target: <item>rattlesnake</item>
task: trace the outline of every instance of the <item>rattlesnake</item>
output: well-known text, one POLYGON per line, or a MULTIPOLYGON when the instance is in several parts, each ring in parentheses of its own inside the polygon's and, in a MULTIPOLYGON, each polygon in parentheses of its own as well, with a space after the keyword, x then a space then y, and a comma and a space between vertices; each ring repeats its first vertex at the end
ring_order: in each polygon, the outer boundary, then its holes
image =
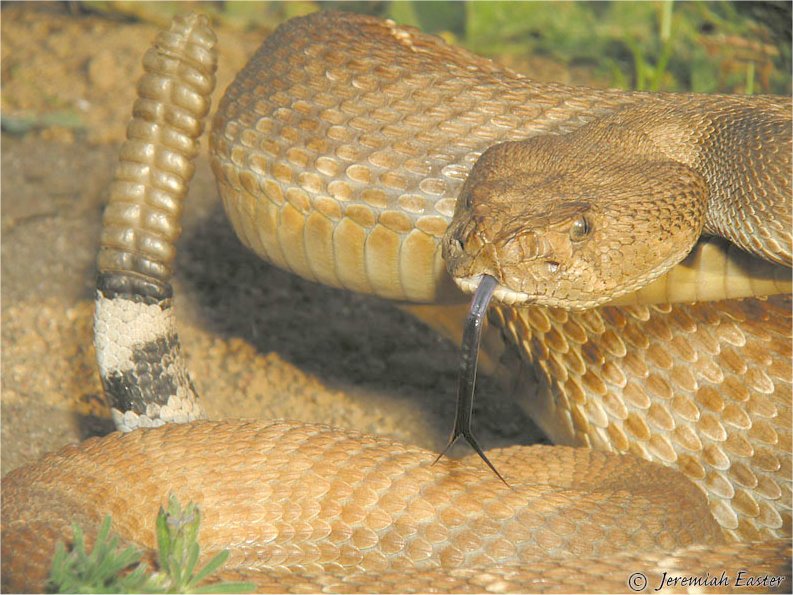
MULTIPOLYGON (((525 359, 537 364, 542 386, 534 414, 553 440, 630 453, 675 467, 707 492, 708 501, 679 474, 637 459, 562 448, 490 456, 515 488, 502 485, 478 462, 431 465, 432 455, 382 439, 299 424, 195 423, 202 414, 181 358, 171 307, 170 277, 181 206, 214 80, 213 36, 201 17, 179 20, 144 60, 146 71, 106 214, 99 264, 96 334, 100 371, 120 429, 194 421, 90 441, 8 475, 3 486, 3 586, 40 585, 52 541, 67 532, 66 512, 88 522, 110 511, 125 538, 151 546, 152 512, 170 490, 205 509, 204 548, 230 547, 237 571, 271 562, 276 570, 253 572, 261 588, 412 590, 624 590, 632 572, 646 572, 652 589, 661 575, 726 571, 735 581, 735 555, 756 574, 782 572, 789 563, 789 548, 776 538, 790 536, 790 298, 745 299, 744 288, 728 288, 718 303, 609 306, 580 312, 551 307, 494 307, 492 318, 525 359), (595 477, 597 487, 579 495, 579 482, 595 477), (626 474, 604 479, 603 468, 622 469, 626 474), (720 545, 727 538, 764 543, 720 545), (547 487, 533 498, 530 480, 547 487)), ((790 266, 790 108, 785 100, 659 96, 538 84, 414 30, 363 16, 321 14, 289 22, 269 38, 227 91, 214 119, 211 160, 227 212, 241 240, 262 256, 311 279, 404 301, 455 299, 441 259, 441 240, 468 172, 488 145, 543 135, 556 139, 656 102, 751 106, 782 121, 747 151, 773 163, 771 170, 728 166, 724 173, 773 172, 759 177, 761 206, 737 239, 743 247, 790 266)), ((688 190, 710 188, 723 178, 709 170, 698 180, 688 154, 669 181, 688 190)), ((750 260, 762 278, 748 289, 777 292, 790 273, 750 260)), ((565 264, 541 251, 536 237, 521 246, 556 271, 565 264)), ((724 232, 712 218, 692 232, 673 258, 685 256, 701 230, 724 232)), ((468 190, 505 162, 496 148, 487 154, 497 165, 469 178, 468 190)), ((725 269, 748 257, 716 244, 725 269)), ((688 260, 695 263, 715 245, 708 242, 688 260)), ((487 270, 506 285, 509 276, 496 268, 487 270)))

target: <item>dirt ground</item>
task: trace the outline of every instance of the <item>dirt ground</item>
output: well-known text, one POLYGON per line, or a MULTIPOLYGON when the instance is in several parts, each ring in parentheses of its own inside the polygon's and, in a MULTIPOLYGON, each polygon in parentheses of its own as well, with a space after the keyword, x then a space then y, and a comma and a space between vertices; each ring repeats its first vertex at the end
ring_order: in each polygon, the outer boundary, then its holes
MULTIPOLYGON (((2 9, 2 474, 63 445, 112 431, 94 360, 92 325, 95 262, 103 203, 134 96, 134 83, 141 71, 140 59, 156 33, 156 26, 69 12, 64 4, 10 3, 2 9)), ((201 156, 188 201, 175 282, 179 328, 193 377, 210 417, 284 418, 326 423, 391 436, 435 450, 444 445, 453 419, 458 348, 388 302, 317 286, 263 263, 239 244, 222 211, 206 156, 201 156)), ((485 447, 534 442, 539 434, 508 393, 487 378, 480 378, 476 419, 478 437, 485 447)), ((223 89, 261 41, 262 35, 220 30, 219 89, 223 89)))

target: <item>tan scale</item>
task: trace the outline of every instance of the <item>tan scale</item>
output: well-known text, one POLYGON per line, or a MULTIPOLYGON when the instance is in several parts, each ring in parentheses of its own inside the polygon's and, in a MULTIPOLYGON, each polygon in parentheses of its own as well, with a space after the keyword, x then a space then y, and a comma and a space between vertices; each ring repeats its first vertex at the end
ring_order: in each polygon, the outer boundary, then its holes
POLYGON ((581 312, 558 310, 496 308, 493 316, 511 342, 539 370, 543 391, 523 400, 535 420, 555 443, 584 445, 615 452, 627 452, 676 467, 709 494, 711 512, 733 538, 759 540, 789 534, 791 519, 791 404, 778 393, 791 377, 790 330, 790 296, 779 296, 761 304, 754 300, 719 302, 702 305, 607 307, 581 312), (741 324, 748 320, 763 321, 763 326, 741 324))
POLYGON ((685 260, 665 274, 641 289, 611 301, 608 305, 679 303, 730 299, 783 294, 790 294, 793 284, 790 269, 754 257, 721 238, 703 238, 685 260))
POLYGON ((677 473, 636 458, 617 457, 591 450, 544 446, 514 447, 489 453, 495 465, 512 470, 513 488, 504 485, 475 458, 432 464, 436 454, 384 438, 315 425, 280 422, 225 421, 174 425, 91 439, 9 473, 3 484, 3 590, 40 590, 48 571, 54 542, 67 532, 71 521, 79 522, 92 542, 103 515, 110 514, 123 543, 142 547, 149 563, 156 557, 154 524, 158 509, 171 493, 183 502, 194 501, 201 509, 202 564, 223 548, 231 554, 218 578, 253 581, 260 592, 337 590, 357 592, 425 592, 445 586, 466 592, 624 591, 630 573, 640 570, 657 586, 663 573, 701 573, 702 555, 709 556, 715 568, 738 559, 751 566, 752 576, 766 573, 790 580, 783 561, 791 548, 782 541, 759 544, 727 544, 699 491, 677 473))

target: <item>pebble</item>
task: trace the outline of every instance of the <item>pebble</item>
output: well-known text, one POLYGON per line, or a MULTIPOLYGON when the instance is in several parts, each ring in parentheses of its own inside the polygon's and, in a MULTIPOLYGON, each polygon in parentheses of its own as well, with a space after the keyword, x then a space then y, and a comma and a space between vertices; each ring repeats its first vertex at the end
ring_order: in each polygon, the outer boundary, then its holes
POLYGON ((118 74, 120 70, 116 60, 112 52, 105 49, 98 52, 95 56, 91 58, 88 64, 88 77, 90 82, 98 92, 107 92, 118 86, 118 74))

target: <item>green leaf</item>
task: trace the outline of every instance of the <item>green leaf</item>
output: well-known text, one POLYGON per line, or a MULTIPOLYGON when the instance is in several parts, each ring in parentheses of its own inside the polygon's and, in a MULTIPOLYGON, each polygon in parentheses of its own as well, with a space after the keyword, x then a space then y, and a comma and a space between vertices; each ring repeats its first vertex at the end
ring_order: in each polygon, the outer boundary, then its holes
POLYGON ((170 559, 171 545, 170 536, 167 525, 167 516, 164 509, 160 507, 156 520, 155 529, 158 547, 158 559, 161 570, 170 575, 168 564, 170 559))
POLYGON ((210 574, 214 572, 222 566, 226 561, 229 555, 229 550, 223 550, 217 554, 199 570, 199 572, 195 575, 194 582, 198 583, 205 579, 210 574))
POLYGON ((110 535, 111 521, 108 515, 103 521, 98 531, 92 550, 87 552, 85 546, 85 537, 81 528, 74 524, 72 528, 73 540, 71 551, 67 551, 62 541, 56 544, 48 584, 48 590, 55 592, 105 593, 119 593, 153 591, 155 585, 149 584, 147 574, 148 570, 145 565, 140 563, 141 554, 135 547, 129 546, 122 551, 118 551, 119 538, 110 535))
POLYGON ((197 594, 202 593, 243 593, 255 591, 255 584, 248 582, 223 582, 221 583, 210 584, 195 588, 192 592, 197 594))

